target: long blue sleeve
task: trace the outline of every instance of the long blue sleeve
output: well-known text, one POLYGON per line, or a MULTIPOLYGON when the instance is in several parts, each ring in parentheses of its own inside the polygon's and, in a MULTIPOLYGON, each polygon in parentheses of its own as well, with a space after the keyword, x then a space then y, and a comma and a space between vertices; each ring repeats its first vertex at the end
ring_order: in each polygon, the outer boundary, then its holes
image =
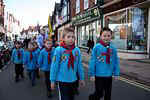
POLYGON ((50 79, 53 84, 56 80, 57 75, 59 67, 60 59, 61 55, 59 47, 55 49, 54 55, 52 61, 50 73, 50 79))
POLYGON ((42 61, 43 56, 42 58, 43 55, 41 51, 38 58, 38 64, 41 68, 43 61, 42 63, 43 59, 42 61))
POLYGON ((118 50, 114 49, 114 68, 113 66, 114 70, 114 72, 113 70, 114 74, 113 72, 114 76, 119 76, 120 74, 120 68, 119 59, 117 55, 117 51, 118 50))
POLYGON ((96 53, 95 55, 96 51, 96 47, 94 47, 92 51, 91 57, 89 62, 89 66, 88 70, 89 68, 88 72, 89 76, 95 76, 95 72, 96 62, 96 53))
POLYGON ((82 59, 80 50, 78 49, 79 54, 78 57, 78 65, 77 63, 78 67, 78 74, 80 78, 80 80, 84 80, 84 69, 82 63, 82 59))

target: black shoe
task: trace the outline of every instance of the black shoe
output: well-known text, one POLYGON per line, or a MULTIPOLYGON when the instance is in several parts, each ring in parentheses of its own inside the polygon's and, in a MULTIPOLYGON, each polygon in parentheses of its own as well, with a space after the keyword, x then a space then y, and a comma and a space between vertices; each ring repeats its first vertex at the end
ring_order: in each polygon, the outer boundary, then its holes
POLYGON ((80 94, 78 88, 75 92, 75 95, 79 95, 80 94))
POLYGON ((40 79, 40 75, 35 76, 38 78, 36 79, 40 79))
POLYGON ((50 98, 52 97, 52 94, 49 90, 47 93, 47 97, 50 98))
POLYGON ((21 75, 21 78, 24 79, 25 78, 24 75, 21 75))
POLYGON ((92 94, 89 95, 89 100, 96 100, 94 95, 92 94))
POLYGON ((18 83, 19 81, 19 79, 15 79, 15 82, 18 83))

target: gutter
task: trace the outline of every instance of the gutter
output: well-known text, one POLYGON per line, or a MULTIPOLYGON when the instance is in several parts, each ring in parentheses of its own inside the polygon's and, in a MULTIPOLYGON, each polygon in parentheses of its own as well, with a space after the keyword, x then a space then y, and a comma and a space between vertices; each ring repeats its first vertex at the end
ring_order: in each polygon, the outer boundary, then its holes
POLYGON ((107 3, 102 6, 99 7, 101 8, 105 8, 109 6, 122 1, 123 0, 114 0, 112 1, 107 3))

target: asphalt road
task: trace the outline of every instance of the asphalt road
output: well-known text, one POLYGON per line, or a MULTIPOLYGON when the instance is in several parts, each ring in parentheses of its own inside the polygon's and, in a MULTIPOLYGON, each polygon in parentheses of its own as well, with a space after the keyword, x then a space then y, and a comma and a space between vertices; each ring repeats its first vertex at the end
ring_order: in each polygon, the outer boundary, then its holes
MULTIPOLYGON (((30 82, 27 77, 23 80, 22 79, 19 83, 15 83, 14 80, 14 66, 12 65, 8 65, 7 69, 3 70, 5 71, 0 72, 0 100, 58 100, 58 97, 57 88, 54 93, 53 98, 48 99, 46 95, 46 91, 43 74, 42 72, 40 73, 41 77, 40 79, 36 81, 36 86, 34 87, 31 86, 30 82)), ((141 88, 127 83, 119 80, 115 81, 113 81, 112 96, 112 100, 150 100, 150 91, 145 90, 141 88)), ((88 95, 94 91, 94 85, 92 81, 91 83, 86 76, 86 86, 85 87, 80 89, 80 95, 78 96, 76 96, 76 100, 88 100, 88 95)), ((87 77, 87 69, 86 71, 86 75, 87 77)))

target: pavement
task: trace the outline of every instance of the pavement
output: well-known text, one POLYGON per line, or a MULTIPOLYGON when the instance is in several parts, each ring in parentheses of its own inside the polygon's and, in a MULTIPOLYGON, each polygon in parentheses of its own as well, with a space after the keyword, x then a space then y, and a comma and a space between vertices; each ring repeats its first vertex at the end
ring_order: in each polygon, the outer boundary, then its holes
MULTIPOLYGON (((126 59, 120 58, 120 68, 121 76, 128 79, 132 80, 145 85, 150 86, 150 59, 126 59)), ((88 65, 91 54, 87 54, 86 51, 88 50, 82 49, 81 48, 82 55, 82 59, 84 63, 83 63, 87 68, 88 66, 88 65)))
MULTIPOLYGON (((27 75, 26 70, 24 70, 25 74, 25 79, 21 79, 17 84, 14 80, 14 70, 15 72, 14 65, 10 63, 5 68, 0 74, 0 100, 58 100, 58 90, 56 86, 56 88, 53 92, 52 90, 53 96, 52 98, 47 98, 46 94, 46 90, 44 74, 43 72, 40 72, 40 79, 37 79, 36 81, 36 85, 33 87, 31 84, 30 80, 29 80, 27 75)), ((147 91, 147 90, 130 83, 124 81, 118 80, 113 80, 112 84, 112 100, 150 100, 150 90, 147 91)), ((77 96, 75 96, 75 100, 88 100, 89 93, 90 94, 94 92, 94 82, 90 81, 87 74, 88 74, 88 70, 89 69, 85 68, 85 80, 86 86, 84 87, 80 87, 79 90, 80 94, 77 96)), ((105 100, 103 99, 102 99, 100 100, 105 100)))

